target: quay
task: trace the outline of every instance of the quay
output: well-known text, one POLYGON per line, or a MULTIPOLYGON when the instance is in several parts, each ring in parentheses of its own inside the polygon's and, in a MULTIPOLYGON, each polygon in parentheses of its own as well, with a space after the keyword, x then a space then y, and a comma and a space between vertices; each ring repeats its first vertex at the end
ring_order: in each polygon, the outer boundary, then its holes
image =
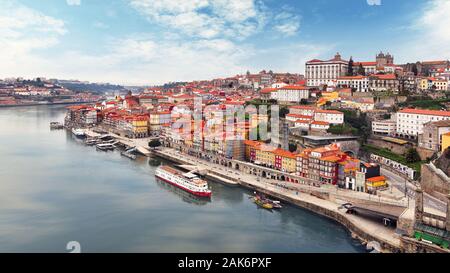
POLYGON ((126 150, 131 151, 131 150, 136 151, 145 156, 150 156, 151 154, 147 147, 148 147, 148 143, 152 138, 131 139, 129 138, 123 137, 114 133, 111 132, 107 132, 109 133, 103 135, 91 129, 84 129, 85 133, 87 137, 94 138, 100 138, 108 136, 114 139, 117 143, 122 145, 126 147, 126 150))
POLYGON ((258 191, 283 201, 309 210, 336 221, 348 229, 351 233, 353 238, 360 240, 363 244, 375 244, 380 246, 379 252, 410 252, 412 248, 417 246, 438 252, 449 252, 446 250, 426 245, 405 236, 395 228, 369 218, 361 217, 359 212, 366 213, 377 216, 388 217, 397 223, 401 217, 403 222, 413 221, 414 205, 408 207, 401 201, 380 197, 369 199, 362 198, 361 193, 332 190, 328 188, 300 185, 289 182, 275 181, 263 178, 224 166, 181 153, 173 149, 160 147, 151 153, 161 158, 177 163, 179 167, 188 170, 196 169, 198 174, 231 185, 239 185, 249 189, 258 191), (357 215, 348 212, 349 205, 352 210, 359 211, 357 215))

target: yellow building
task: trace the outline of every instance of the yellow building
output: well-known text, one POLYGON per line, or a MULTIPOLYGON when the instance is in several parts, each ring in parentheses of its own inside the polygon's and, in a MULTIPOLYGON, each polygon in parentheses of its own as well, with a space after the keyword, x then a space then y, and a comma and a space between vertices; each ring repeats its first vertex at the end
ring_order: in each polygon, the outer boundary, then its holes
POLYGON ((378 176, 374 177, 366 179, 366 188, 367 192, 373 193, 377 191, 378 190, 386 188, 388 185, 385 177, 383 176, 378 176))
POLYGON ((449 133, 443 134, 442 137, 441 152, 444 152, 450 145, 450 131, 449 133))
POLYGON ((422 78, 420 79, 419 79, 418 83, 419 89, 423 90, 427 90, 428 88, 428 79, 426 78, 422 78))
POLYGON ((293 173, 296 172, 296 157, 294 154, 290 154, 292 155, 282 156, 282 170, 289 173, 293 173))
POLYGON ((134 116, 129 119, 128 122, 131 126, 131 128, 129 127, 131 130, 132 137, 140 138, 143 137, 147 137, 148 135, 148 128, 149 130, 148 122, 148 118, 145 116, 134 116))
POLYGON ((272 167, 275 166, 275 155, 273 152, 274 148, 269 146, 263 145, 261 145, 260 149, 257 149, 256 152, 256 158, 255 163, 258 164, 264 165, 268 167, 272 167))

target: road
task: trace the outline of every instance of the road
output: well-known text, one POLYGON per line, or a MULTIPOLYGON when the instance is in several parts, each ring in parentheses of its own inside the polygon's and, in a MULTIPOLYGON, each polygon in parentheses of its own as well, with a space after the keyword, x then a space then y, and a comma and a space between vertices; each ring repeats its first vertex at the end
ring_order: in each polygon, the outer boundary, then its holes
MULTIPOLYGON (((412 199, 415 198, 415 194, 416 186, 401 176, 391 171, 381 167, 381 174, 385 176, 391 184, 403 193, 405 193, 405 186, 406 188, 407 196, 412 199)), ((434 197, 424 192, 424 206, 432 208, 438 210, 442 212, 446 212, 446 203, 441 201, 434 197)))

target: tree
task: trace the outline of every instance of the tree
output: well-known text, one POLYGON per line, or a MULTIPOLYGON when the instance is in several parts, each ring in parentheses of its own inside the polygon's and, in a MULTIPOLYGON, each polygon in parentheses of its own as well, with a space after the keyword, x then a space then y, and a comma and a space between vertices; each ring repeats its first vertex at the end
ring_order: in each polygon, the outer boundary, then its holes
POLYGON ((353 71, 354 73, 353 66, 354 63, 352 58, 351 56, 349 61, 348 68, 347 76, 353 76, 353 71))
POLYGON ((365 76, 365 72, 364 68, 361 63, 359 65, 357 74, 360 75, 365 76))
POLYGON ((418 71, 417 64, 414 63, 412 66, 412 71, 416 77, 418 75, 418 71))
POLYGON ((289 113, 289 109, 286 107, 282 107, 281 109, 280 107, 279 114, 281 118, 285 118, 288 113, 289 113))
POLYGON ((148 144, 148 145, 150 148, 154 148, 158 147, 162 145, 161 142, 157 139, 152 139, 148 144))
POLYGON ((297 145, 293 143, 289 143, 289 151, 293 153, 294 152, 297 150, 297 145))
POLYGON ((405 158, 408 163, 412 163, 420 161, 421 159, 419 154, 415 148, 409 148, 405 154, 405 158))

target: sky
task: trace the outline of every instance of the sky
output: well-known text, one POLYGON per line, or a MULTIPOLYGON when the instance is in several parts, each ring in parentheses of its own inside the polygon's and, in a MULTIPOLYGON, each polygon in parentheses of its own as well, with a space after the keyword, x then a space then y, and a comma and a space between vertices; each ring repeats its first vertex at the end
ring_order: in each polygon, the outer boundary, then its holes
POLYGON ((232 76, 250 71, 256 73, 263 69, 279 72, 303 73, 306 61, 314 58, 330 59, 338 52, 346 59, 352 58, 356 61, 373 61, 378 51, 389 52, 395 56, 395 62, 399 64, 416 61, 450 59, 450 0, 233 0, 4 0, 0 0, 0 78, 16 77, 33 78, 37 77, 86 80, 93 82, 106 82, 129 85, 152 85, 175 81, 201 80, 232 76))

